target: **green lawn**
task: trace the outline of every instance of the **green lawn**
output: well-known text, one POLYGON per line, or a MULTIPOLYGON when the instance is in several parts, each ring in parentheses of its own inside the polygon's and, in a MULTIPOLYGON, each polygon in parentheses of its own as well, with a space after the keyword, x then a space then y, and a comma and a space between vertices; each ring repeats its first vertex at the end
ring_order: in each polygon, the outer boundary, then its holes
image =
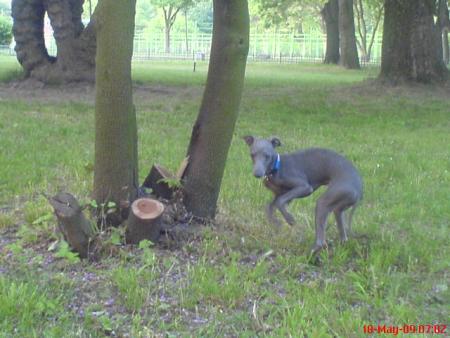
MULTIPOLYGON (((362 337, 364 325, 450 324, 450 202, 450 95, 440 88, 380 88, 363 80, 377 75, 377 69, 346 71, 336 67, 313 64, 307 65, 249 64, 240 114, 229 155, 221 192, 216 227, 206 228, 200 239, 189 241, 181 248, 171 250, 145 245, 134 249, 117 245, 117 230, 110 237, 111 254, 98 263, 79 262, 63 246, 53 251, 55 221, 42 193, 51 194, 61 190, 71 191, 87 203, 92 186, 94 114, 92 99, 66 100, 67 90, 52 100, 17 95, 12 98, 2 94, 8 85, 0 86, 0 336, 34 337, 127 336, 136 337, 173 336, 362 337), (278 135, 283 144, 281 153, 312 146, 329 147, 343 153, 361 170, 365 185, 365 197, 353 220, 354 235, 346 245, 338 245, 336 228, 333 223, 328 230, 330 249, 321 254, 320 262, 313 264, 307 258, 314 239, 314 203, 320 192, 305 200, 297 200, 288 206, 299 224, 276 229, 265 221, 264 208, 271 196, 259 181, 252 177, 248 149, 240 137, 249 134, 264 136, 278 135)), ((193 74, 191 62, 142 62, 134 64, 139 132, 140 175, 143 179, 154 162, 175 170, 184 156, 201 97, 208 66, 201 63, 193 74)), ((0 57, 0 78, 4 81, 18 75, 18 65, 12 58, 0 57)))

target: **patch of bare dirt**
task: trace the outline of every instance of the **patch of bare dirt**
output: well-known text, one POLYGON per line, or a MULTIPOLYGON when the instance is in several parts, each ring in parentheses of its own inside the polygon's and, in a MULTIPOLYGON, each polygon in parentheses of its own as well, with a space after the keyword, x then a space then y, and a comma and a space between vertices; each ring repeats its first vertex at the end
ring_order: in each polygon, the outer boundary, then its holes
POLYGON ((429 99, 450 100, 450 82, 441 85, 437 84, 403 84, 395 86, 380 83, 378 80, 370 79, 352 86, 340 86, 333 89, 331 93, 334 98, 339 99, 345 98, 345 100, 354 97, 362 97, 379 98, 388 96, 395 97, 404 97, 408 99, 421 101, 424 99, 429 99))
MULTIPOLYGON (((95 102, 95 85, 90 83, 75 83, 60 85, 46 85, 41 82, 33 80, 27 80, 25 81, 16 81, 4 84, 0 84, 0 102, 3 100, 19 100, 28 102, 55 103, 53 104, 72 102, 79 102, 93 105, 95 102)), ((139 104, 145 104, 151 101, 156 97, 169 97, 190 98, 199 96, 200 98, 203 88, 196 86, 166 86, 157 84, 147 85, 133 84, 133 90, 134 100, 139 104)))

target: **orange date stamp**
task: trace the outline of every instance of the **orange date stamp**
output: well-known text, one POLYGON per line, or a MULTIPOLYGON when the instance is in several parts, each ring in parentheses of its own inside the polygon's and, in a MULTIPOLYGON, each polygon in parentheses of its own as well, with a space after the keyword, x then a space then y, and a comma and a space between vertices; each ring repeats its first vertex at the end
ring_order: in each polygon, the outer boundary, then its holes
POLYGON ((416 324, 392 325, 379 325, 364 325, 363 330, 365 334, 390 334, 394 336, 400 334, 404 335, 407 334, 414 334, 443 335, 447 336, 450 332, 446 324, 416 324))

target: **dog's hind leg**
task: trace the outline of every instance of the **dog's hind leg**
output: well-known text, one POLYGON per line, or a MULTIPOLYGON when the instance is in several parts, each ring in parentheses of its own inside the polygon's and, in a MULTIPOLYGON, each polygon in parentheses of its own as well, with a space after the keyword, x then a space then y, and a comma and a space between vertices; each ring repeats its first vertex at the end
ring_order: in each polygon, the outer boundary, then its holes
POLYGON ((344 210, 340 209, 335 209, 334 212, 335 217, 338 229, 341 242, 346 242, 348 239, 346 229, 344 210))
POLYGON ((335 185, 330 187, 318 200, 316 206, 316 242, 313 251, 318 252, 322 247, 326 246, 326 236, 325 232, 328 215, 333 211, 335 213, 337 225, 341 241, 347 241, 347 236, 343 214, 345 210, 354 205, 357 201, 357 195, 354 190, 342 185, 335 185))

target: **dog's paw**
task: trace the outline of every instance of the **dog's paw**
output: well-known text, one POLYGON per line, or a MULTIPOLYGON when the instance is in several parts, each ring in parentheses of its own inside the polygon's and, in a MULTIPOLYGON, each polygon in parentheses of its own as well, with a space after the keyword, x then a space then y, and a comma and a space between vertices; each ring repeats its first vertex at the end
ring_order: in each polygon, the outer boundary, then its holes
POLYGON ((288 215, 285 218, 286 222, 290 225, 292 226, 295 225, 295 219, 292 217, 294 216, 288 215))
POLYGON ((310 255, 313 256, 317 255, 322 250, 327 248, 327 245, 325 241, 323 244, 315 244, 311 251, 310 255))

